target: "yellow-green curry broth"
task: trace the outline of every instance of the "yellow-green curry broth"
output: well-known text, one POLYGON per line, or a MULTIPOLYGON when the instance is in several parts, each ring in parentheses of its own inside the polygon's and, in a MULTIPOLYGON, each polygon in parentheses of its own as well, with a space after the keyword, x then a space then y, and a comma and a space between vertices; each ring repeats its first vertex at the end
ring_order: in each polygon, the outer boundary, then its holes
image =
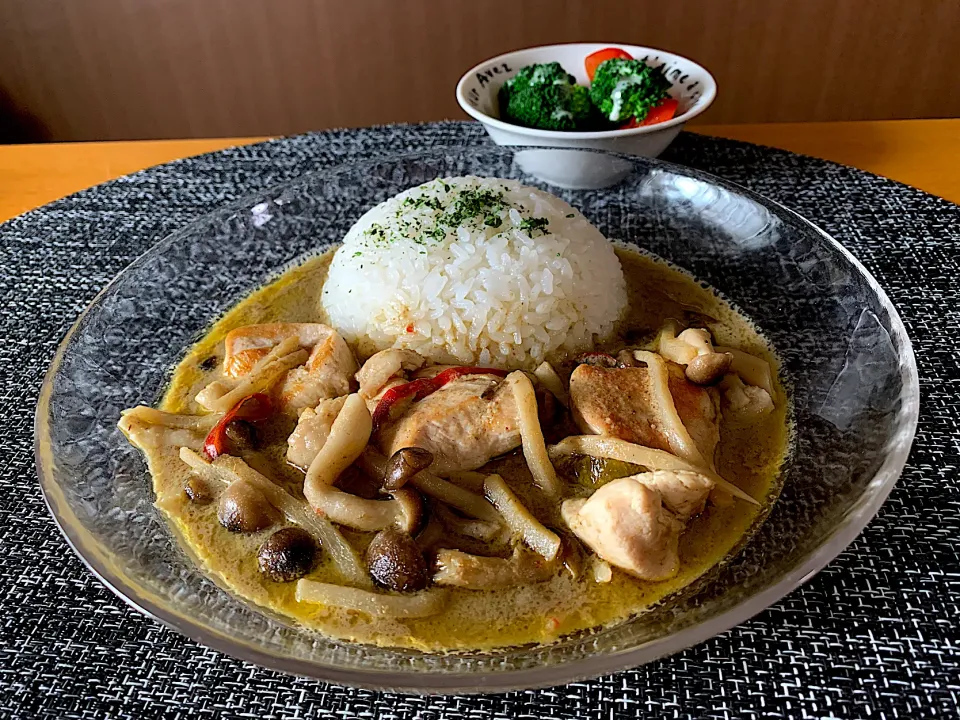
MULTIPOLYGON (((690 584, 729 554, 766 511, 776 494, 779 469, 788 446, 787 398, 777 383, 774 412, 756 424, 737 427, 724 420, 716 461, 720 474, 766 504, 759 507, 740 501, 711 502, 703 513, 692 520, 680 540, 681 570, 675 578, 660 582, 643 582, 614 569, 611 582, 599 583, 586 571, 576 580, 564 570, 547 582, 494 591, 448 589, 448 602, 441 614, 421 619, 392 620, 300 602, 295 597, 296 583, 278 583, 267 579, 258 571, 257 548, 277 527, 251 534, 229 533, 217 521, 216 502, 202 505, 187 500, 182 487, 190 471, 178 458, 176 448, 146 449, 159 505, 176 526, 190 550, 219 581, 243 597, 323 633, 346 640, 435 651, 452 651, 549 642, 569 632, 618 623, 690 584)), ((668 319, 705 318, 717 344, 737 347, 766 359, 776 368, 776 358, 747 320, 684 273, 636 252, 618 248, 629 290, 629 310, 616 340, 597 349, 613 350, 651 335, 668 319)), ((177 368, 160 408, 169 412, 197 414, 204 412, 193 398, 203 386, 220 377, 224 335, 236 326, 268 322, 322 322, 319 299, 332 252, 292 269, 236 306, 193 347, 177 368)), ((293 419, 280 417, 260 428, 262 449, 243 456, 249 464, 301 499, 303 473, 285 462, 286 438, 295 425, 293 419)), ((306 577, 335 584, 341 580, 321 551, 321 563, 306 577)), ((361 552, 373 535, 344 529, 344 534, 361 552)), ((495 461, 497 469, 510 484, 510 462, 495 461)), ((525 467, 513 483, 530 482, 525 467)), ((573 495, 586 495, 582 485, 569 488, 573 495)), ((564 358, 553 358, 558 368, 570 368, 564 358)))

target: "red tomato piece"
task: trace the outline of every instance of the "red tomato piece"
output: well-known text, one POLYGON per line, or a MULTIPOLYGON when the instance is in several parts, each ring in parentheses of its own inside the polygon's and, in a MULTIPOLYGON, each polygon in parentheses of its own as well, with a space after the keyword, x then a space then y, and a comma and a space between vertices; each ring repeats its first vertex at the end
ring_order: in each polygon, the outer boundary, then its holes
POLYGON ((647 115, 640 124, 640 126, 648 126, 664 122, 673 118, 678 108, 678 100, 668 97, 663 99, 660 103, 649 111, 647 115))
POLYGON ((587 56, 584 61, 586 73, 590 81, 593 80, 596 70, 599 65, 607 60, 618 58, 625 59, 633 59, 630 54, 621 49, 612 47, 599 50, 587 56))
POLYGON ((642 127, 657 124, 672 119, 676 113, 679 104, 677 100, 667 97, 662 100, 658 105, 650 109, 643 121, 638 121, 635 117, 623 124, 618 129, 628 129, 642 127))

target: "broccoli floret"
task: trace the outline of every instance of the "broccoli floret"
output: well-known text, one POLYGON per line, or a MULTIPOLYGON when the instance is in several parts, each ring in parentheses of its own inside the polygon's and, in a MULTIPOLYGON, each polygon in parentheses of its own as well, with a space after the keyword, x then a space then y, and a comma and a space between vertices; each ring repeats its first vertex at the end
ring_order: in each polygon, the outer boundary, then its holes
POLYGON ((579 130, 592 121, 593 110, 587 88, 577 85, 574 77, 565 71, 558 62, 524 67, 513 77, 506 81, 499 91, 501 117, 510 122, 525 126, 551 130, 579 130))
POLYGON ((666 97, 671 84, 662 68, 652 68, 640 60, 616 58, 605 61, 597 67, 590 90, 590 97, 594 104, 604 116, 612 122, 624 122, 633 117, 642 122, 649 110, 666 97))

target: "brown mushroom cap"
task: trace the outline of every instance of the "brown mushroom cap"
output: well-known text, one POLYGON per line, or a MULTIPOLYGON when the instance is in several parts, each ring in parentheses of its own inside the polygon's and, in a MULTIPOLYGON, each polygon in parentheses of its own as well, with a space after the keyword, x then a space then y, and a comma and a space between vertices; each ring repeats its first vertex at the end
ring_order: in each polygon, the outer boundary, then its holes
POLYGON ((430 451, 417 447, 406 447, 398 450, 392 455, 388 462, 383 481, 383 490, 392 491, 400 489, 413 477, 418 473, 426 469, 433 463, 434 457, 430 451))
POLYGON ((690 381, 700 385, 711 385, 717 383, 730 370, 734 357, 729 353, 709 353, 700 355, 691 360, 686 367, 685 374, 690 381))
POLYGON ((308 574, 316 564, 318 545, 314 538, 307 532, 297 527, 286 527, 275 532, 260 546, 258 553, 258 565, 260 572, 276 582, 291 582, 308 574))
POLYGON ((218 518, 222 526, 232 532, 256 532, 267 528, 279 520, 279 513, 267 500, 261 491, 246 481, 234 481, 221 495, 218 507, 218 518))
POLYGON ((336 483, 336 487, 346 492, 364 499, 372 500, 380 498, 381 494, 381 484, 379 480, 372 478, 355 466, 351 466, 340 475, 336 483))
POLYGON ((635 357, 632 350, 624 349, 617 354, 617 367, 619 368, 638 367, 640 364, 635 357))
POLYGON ((424 589, 429 584, 429 574, 427 565, 419 547, 410 534, 389 528, 378 533, 367 548, 366 559, 370 574, 377 583, 388 589, 400 592, 409 592, 424 589))
POLYGON ((184 483, 184 492, 189 499, 196 504, 203 505, 209 504, 213 498, 210 488, 206 481, 195 475, 191 475, 184 483))
POLYGON ((257 448, 257 438, 256 431, 252 424, 242 419, 231 420, 226 426, 225 433, 228 439, 231 452, 229 453, 237 456, 241 456, 243 452, 257 448))

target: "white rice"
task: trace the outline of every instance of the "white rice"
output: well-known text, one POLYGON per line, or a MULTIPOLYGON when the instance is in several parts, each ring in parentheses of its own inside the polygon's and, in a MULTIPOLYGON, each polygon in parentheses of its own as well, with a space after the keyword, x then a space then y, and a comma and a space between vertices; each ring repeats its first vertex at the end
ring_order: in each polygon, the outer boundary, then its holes
POLYGON ((365 356, 386 348, 411 348, 434 362, 532 369, 554 351, 578 351, 591 347, 595 338, 609 336, 626 305, 625 279, 613 246, 578 210, 556 197, 514 181, 474 177, 440 179, 406 191, 370 210, 351 228, 333 259, 322 295, 322 305, 329 321, 365 356), (482 197, 479 214, 463 217, 468 202, 482 197), (543 231, 530 227, 531 219, 547 220, 543 231))

